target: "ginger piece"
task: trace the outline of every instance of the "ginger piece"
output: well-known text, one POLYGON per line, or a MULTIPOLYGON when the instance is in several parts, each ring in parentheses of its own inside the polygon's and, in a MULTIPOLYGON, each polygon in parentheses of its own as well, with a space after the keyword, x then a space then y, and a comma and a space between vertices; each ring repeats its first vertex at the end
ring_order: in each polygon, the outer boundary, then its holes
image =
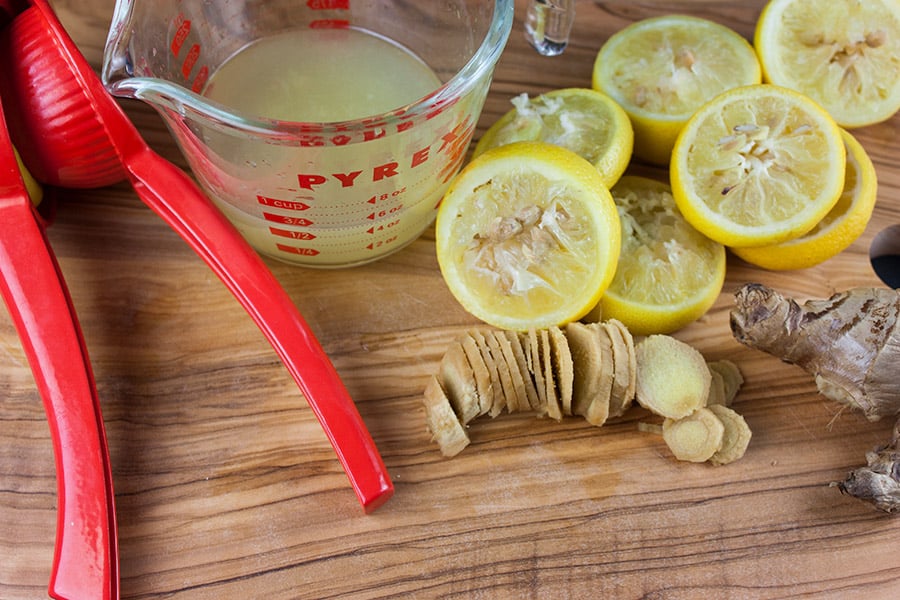
POLYGON ((528 365, 528 361, 521 337, 514 331, 505 330, 504 333, 512 350, 519 375, 522 381, 524 388, 524 394, 527 401, 527 406, 519 407, 523 410, 532 410, 537 411, 541 409, 540 400, 528 365))
POLYGON ((496 366, 501 384, 502 396, 505 400, 505 407, 508 412, 512 413, 518 411, 518 396, 512 378, 510 371, 498 339, 493 331, 487 330, 484 334, 492 359, 496 366))
POLYGON ((897 375, 897 366, 900 362, 900 292, 891 289, 857 288, 836 294, 825 300, 810 300, 802 305, 761 284, 746 284, 735 295, 736 306, 730 316, 732 333, 739 342, 801 367, 815 377, 819 391, 828 398, 860 410, 872 421, 884 416, 896 416, 900 410, 900 379, 897 375))
POLYGON ((546 407, 547 415, 556 420, 561 420, 563 415, 556 391, 555 375, 553 371, 552 352, 549 330, 543 329, 538 332, 541 353, 540 360, 540 364, 543 371, 543 379, 546 391, 546 407))
POLYGON ((698 463, 708 461, 722 446, 725 428, 721 420, 708 408, 702 407, 697 409, 687 416, 678 419, 666 418, 662 426, 662 435, 666 444, 678 460, 698 463))
POLYGON ((538 415, 548 414, 548 405, 547 388, 543 378, 542 357, 542 351, 539 337, 536 330, 530 329, 523 339, 523 347, 527 339, 527 348, 526 357, 530 357, 530 372, 533 378, 536 390, 539 396, 540 405, 538 409, 538 415))
POLYGON ((725 405, 710 405, 706 407, 724 424, 724 432, 721 447, 710 457, 709 462, 715 465, 724 465, 735 461, 743 457, 752 437, 752 433, 743 416, 725 405))
POLYGON ((635 348, 637 370, 636 377, 636 399, 641 406, 660 416, 675 420, 680 419, 689 415, 706 404, 712 377, 703 355, 693 347, 671 336, 658 334, 645 337, 635 348))
POLYGON ((600 352, 600 377, 598 383, 598 392, 586 409, 583 416, 591 424, 595 426, 601 426, 605 423, 609 416, 610 399, 614 380, 614 364, 612 342, 609 333, 605 327, 599 326, 594 329, 594 333, 598 340, 600 352))
POLYGON ((592 400, 600 393, 601 366, 601 340, 594 330, 601 325, 595 323, 587 324, 579 322, 572 322, 566 325, 565 334, 569 344, 573 362, 573 394, 571 410, 573 414, 584 416, 592 400))
POLYGON ((708 362, 707 365, 713 374, 718 373, 722 379, 724 387, 724 406, 730 406, 744 382, 743 376, 737 365, 732 361, 724 359, 708 362))
POLYGON ((574 374, 573 361, 567 338, 558 326, 552 326, 548 330, 551 347, 551 357, 556 386, 562 415, 572 416, 572 405, 574 374))
POLYGON ((706 405, 707 407, 714 406, 726 406, 727 399, 724 379, 721 373, 710 368, 711 380, 711 384, 709 394, 707 398, 706 405))
POLYGON ((480 414, 480 405, 474 373, 469 363, 462 345, 459 341, 453 341, 441 361, 440 370, 440 383, 461 423, 466 425, 480 414))
POLYGON ((496 330, 491 333, 496 340, 503 356, 505 369, 512 383, 514 402, 508 402, 508 408, 509 412, 517 411, 531 411, 531 406, 525 392, 525 382, 511 344, 504 331, 496 330))
POLYGON ((894 426, 891 443, 877 447, 866 455, 868 465, 856 469, 850 472, 844 481, 836 484, 842 493, 848 494, 871 504, 880 510, 890 513, 900 512, 900 420, 894 426))
POLYGON ((633 385, 636 375, 633 365, 634 349, 630 332, 619 321, 611 320, 603 324, 612 342, 614 377, 610 397, 608 418, 621 417, 631 405, 634 398, 633 385))
POLYGON ((493 402, 493 385, 488 367, 484 359, 479 345, 470 331, 461 339, 461 344, 469 364, 472 369, 474 377, 476 390, 480 407, 478 416, 490 413, 493 402))
POLYGON ((506 399, 504 395, 499 374, 498 366, 493 357, 484 332, 478 329, 473 329, 468 334, 475 340, 482 358, 487 367, 491 383, 492 397, 491 406, 488 413, 492 418, 498 416, 506 406, 506 399))
POLYGON ((426 424, 432 435, 432 440, 437 443, 442 454, 446 457, 453 457, 463 450, 470 442, 468 435, 458 418, 452 406, 450 401, 436 376, 432 375, 427 383, 423 400, 425 409, 426 424))

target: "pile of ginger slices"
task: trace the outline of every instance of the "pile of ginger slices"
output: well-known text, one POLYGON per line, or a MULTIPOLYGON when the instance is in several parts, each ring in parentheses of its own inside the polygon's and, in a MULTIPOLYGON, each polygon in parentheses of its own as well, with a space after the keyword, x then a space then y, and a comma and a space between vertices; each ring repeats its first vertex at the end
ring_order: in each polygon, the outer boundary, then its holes
POLYGON ((641 424, 641 430, 660 433, 678 460, 724 464, 742 457, 751 436, 744 419, 729 407, 743 381, 737 366, 726 360, 707 362, 695 348, 668 335, 652 335, 637 342, 624 324, 612 318, 606 322, 576 323, 524 332, 475 327, 451 343, 441 360, 438 374, 430 376, 423 396, 427 426, 444 457, 454 457, 470 444, 468 430, 470 422, 486 414, 493 418, 504 412, 529 412, 559 421, 568 416, 580 416, 596 427, 625 414, 635 401, 655 415, 663 417, 663 424, 641 424))

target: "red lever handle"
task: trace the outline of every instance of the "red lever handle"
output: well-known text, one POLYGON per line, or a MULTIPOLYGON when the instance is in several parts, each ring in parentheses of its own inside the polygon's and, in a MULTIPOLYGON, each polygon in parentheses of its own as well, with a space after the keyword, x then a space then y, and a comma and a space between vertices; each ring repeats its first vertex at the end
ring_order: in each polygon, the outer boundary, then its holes
POLYGON ((134 188, 143 201, 152 209, 196 251, 232 292, 264 333, 298 385, 315 413, 336 452, 365 511, 369 513, 390 498, 394 490, 380 455, 351 398, 328 357, 293 303, 262 260, 211 202, 182 171, 145 146, 128 152, 124 162, 134 188))
POLYGON ((57 536, 49 590, 51 597, 61 599, 116 599, 119 594, 118 558, 113 486, 106 438, 96 388, 81 331, 64 280, 22 182, 6 129, 0 105, 0 291, 15 325, 44 403, 53 443, 58 491, 57 536))
POLYGON ((82 163, 57 165, 61 169, 82 171, 98 153, 104 155, 98 166, 126 174, 142 200, 174 229, 218 275, 262 330, 303 392, 333 446, 365 511, 373 511, 393 494, 393 486, 374 443, 343 383, 299 311, 258 255, 188 176, 152 151, 106 89, 59 22, 46 0, 30 0, 30 6, 14 18, 6 43, 10 53, 19 57, 6 76, 6 88, 15 102, 18 132, 29 140, 32 160, 55 165, 62 154, 75 150, 82 163), (80 135, 59 135, 56 127, 63 123, 80 135), (89 142, 90 154, 78 144, 89 142))

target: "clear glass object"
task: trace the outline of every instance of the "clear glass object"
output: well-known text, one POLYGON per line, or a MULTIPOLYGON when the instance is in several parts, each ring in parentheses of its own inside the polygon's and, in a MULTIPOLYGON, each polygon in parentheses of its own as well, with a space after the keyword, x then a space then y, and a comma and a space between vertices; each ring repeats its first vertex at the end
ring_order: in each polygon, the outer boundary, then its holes
POLYGON ((302 266, 340 267, 366 263, 390 254, 416 239, 433 221, 440 198, 463 161, 491 81, 493 70, 508 38, 513 18, 513 0, 430 0, 419 2, 388 2, 370 0, 117 0, 103 61, 102 80, 114 96, 146 100, 163 117, 202 188, 259 253, 302 266), (230 92, 213 100, 206 94, 214 89, 220 69, 242 53, 284 35, 296 35, 294 42, 239 70, 230 92), (422 63, 432 80, 423 93, 389 109, 374 102, 417 76, 410 60, 422 63), (347 52, 355 47, 362 57, 405 54, 399 61, 348 76, 337 86, 333 80, 350 71, 347 52), (328 110, 304 121, 290 113, 269 114, 264 101, 283 95, 268 107, 283 108, 306 101, 328 110), (379 40, 383 42, 378 52, 359 49, 379 40), (321 67, 300 77, 294 71, 308 67, 321 67), (271 82, 256 77, 264 70, 272 71, 271 82))
POLYGON ((575 0, 530 0, 525 20, 525 32, 526 38, 530 43, 542 56, 555 56, 563 53, 568 44, 571 31, 575 17, 575 0))

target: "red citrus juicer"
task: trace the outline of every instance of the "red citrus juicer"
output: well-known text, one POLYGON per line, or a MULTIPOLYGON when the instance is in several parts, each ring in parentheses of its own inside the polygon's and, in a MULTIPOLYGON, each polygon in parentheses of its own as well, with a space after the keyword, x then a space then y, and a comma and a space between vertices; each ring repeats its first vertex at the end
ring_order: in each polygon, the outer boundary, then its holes
POLYGON ((56 467, 58 498, 56 544, 49 590, 52 598, 118 598, 118 562, 114 495, 107 443, 98 395, 80 327, 61 272, 45 236, 43 222, 34 208, 21 178, 7 129, 3 106, 0 101, 0 291, 16 328, 42 398, 50 429, 56 467))
POLYGON ((0 34, 0 53, 5 63, 0 72, 0 90, 8 110, 11 136, 28 168, 39 181, 67 187, 100 187, 128 178, 141 200, 166 221, 200 256, 232 292, 262 330, 301 389, 334 448, 365 511, 370 512, 390 498, 394 489, 379 453, 354 404, 335 369, 303 317, 259 256, 186 174, 151 150, 83 57, 45 0, 27 0, 0 34))

